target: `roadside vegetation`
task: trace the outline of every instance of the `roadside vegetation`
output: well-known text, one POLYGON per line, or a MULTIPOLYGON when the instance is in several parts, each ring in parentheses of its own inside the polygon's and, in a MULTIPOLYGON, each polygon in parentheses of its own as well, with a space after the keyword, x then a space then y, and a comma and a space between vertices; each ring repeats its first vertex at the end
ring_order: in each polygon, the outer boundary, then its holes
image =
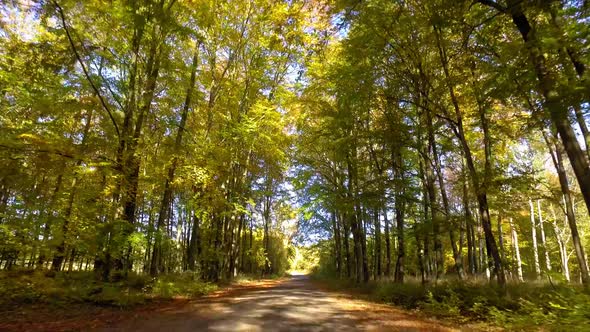
MULTIPOLYGON (((582 285, 573 285, 559 279, 559 275, 554 275, 555 280, 542 280, 523 283, 508 282, 504 288, 490 283, 486 277, 461 280, 452 277, 424 284, 419 278, 409 277, 403 284, 397 283, 392 278, 382 278, 359 284, 352 280, 339 277, 336 271, 317 256, 321 247, 316 245, 305 252, 317 254, 308 261, 316 263, 311 268, 311 277, 321 287, 333 291, 344 292, 353 296, 410 310, 416 311, 423 316, 440 318, 458 324, 467 324, 473 328, 490 329, 503 329, 521 331, 541 330, 558 331, 590 331, 590 294, 582 285)), ((323 255, 324 259, 330 255, 323 255)))
POLYGON ((45 305, 55 307, 68 307, 79 303, 127 308, 147 303, 151 301, 168 300, 175 298, 192 298, 207 294, 217 289, 219 285, 201 281, 197 275, 190 273, 175 275, 163 275, 156 279, 148 276, 133 274, 117 282, 104 282, 96 279, 91 272, 59 272, 48 277, 44 271, 16 270, 7 272, 0 272, 0 311, 7 311, 26 305, 45 305))

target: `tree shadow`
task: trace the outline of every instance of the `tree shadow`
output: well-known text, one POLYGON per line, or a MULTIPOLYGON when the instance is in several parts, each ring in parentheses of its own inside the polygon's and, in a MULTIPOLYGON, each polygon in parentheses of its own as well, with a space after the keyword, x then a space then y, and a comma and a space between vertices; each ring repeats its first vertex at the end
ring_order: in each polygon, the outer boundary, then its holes
POLYGON ((205 297, 191 302, 185 306, 155 312, 150 316, 126 322, 121 325, 101 329, 101 331, 264 331, 356 331, 363 330, 412 331, 449 331, 450 329, 432 322, 421 320, 396 309, 388 310, 382 306, 368 304, 364 302, 352 301, 337 297, 315 288, 307 281, 305 276, 294 276, 289 280, 270 287, 266 286, 238 288, 222 296, 205 297))

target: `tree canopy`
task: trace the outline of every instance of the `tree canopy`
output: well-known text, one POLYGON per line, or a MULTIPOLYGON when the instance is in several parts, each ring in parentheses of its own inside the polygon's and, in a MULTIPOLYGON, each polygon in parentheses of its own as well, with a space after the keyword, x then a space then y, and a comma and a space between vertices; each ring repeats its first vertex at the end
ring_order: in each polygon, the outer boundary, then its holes
POLYGON ((447 0, 296 0, 217 1, 213 0, 56 0, 48 1, 3 1, 0 10, 0 269, 25 268, 58 272, 88 270, 107 282, 137 274, 156 275, 193 271, 203 280, 231 279, 240 274, 268 275, 285 273, 295 256, 295 247, 312 243, 322 246, 318 269, 361 283, 392 278, 397 284, 413 278, 425 284, 442 279, 483 278, 499 285, 541 278, 590 285, 587 254, 590 244, 590 132, 587 125, 590 100, 589 6, 587 1, 447 0))

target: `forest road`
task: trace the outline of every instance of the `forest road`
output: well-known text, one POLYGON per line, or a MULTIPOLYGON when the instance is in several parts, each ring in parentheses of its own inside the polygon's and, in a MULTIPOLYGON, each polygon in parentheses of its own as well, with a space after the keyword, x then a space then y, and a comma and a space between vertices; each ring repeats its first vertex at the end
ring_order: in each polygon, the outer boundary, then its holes
POLYGON ((412 313, 393 307, 354 299, 347 295, 322 290, 315 285, 305 276, 294 276, 288 279, 280 281, 265 281, 251 285, 238 286, 227 291, 215 293, 197 300, 189 302, 183 306, 158 310, 128 320, 115 323, 111 326, 104 326, 96 331, 163 331, 167 332, 184 331, 459 331, 437 321, 421 318, 412 313))

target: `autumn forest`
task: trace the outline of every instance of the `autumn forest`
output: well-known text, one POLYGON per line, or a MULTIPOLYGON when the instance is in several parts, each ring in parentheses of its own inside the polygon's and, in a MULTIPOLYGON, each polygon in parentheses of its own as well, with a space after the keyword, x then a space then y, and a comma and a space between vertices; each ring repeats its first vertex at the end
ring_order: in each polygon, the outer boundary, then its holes
POLYGON ((590 2, 583 0, 123 0, 0 0, 0 290, 2 311, 29 303, 90 303, 132 308, 154 298, 204 295, 225 284, 246 280, 282 278, 290 271, 308 272, 314 285, 364 293, 373 301, 416 310, 448 322, 466 322, 517 330, 543 327, 553 330, 590 324, 590 126, 590 2))

